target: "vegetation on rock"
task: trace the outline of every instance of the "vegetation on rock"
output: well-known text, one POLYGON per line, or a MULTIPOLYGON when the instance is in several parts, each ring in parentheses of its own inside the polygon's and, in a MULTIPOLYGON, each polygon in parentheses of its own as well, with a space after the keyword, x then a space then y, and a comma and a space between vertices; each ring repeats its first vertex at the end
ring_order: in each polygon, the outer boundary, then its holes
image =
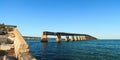
POLYGON ((11 27, 6 26, 4 23, 2 24, 0 24, 0 30, 6 34, 11 31, 13 31, 13 28, 11 27))

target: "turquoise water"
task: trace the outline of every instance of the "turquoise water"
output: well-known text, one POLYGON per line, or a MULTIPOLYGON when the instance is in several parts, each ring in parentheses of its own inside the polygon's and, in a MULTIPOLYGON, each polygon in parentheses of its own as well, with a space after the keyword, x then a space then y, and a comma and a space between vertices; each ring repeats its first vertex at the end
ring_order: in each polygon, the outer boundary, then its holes
POLYGON ((37 58, 37 60, 120 60, 120 40, 94 40, 80 41, 76 41, 72 42, 72 41, 67 42, 63 41, 60 43, 56 43, 54 39, 54 41, 51 41, 47 43, 42 43, 38 40, 27 40, 27 42, 30 46, 30 51, 33 56, 37 58))

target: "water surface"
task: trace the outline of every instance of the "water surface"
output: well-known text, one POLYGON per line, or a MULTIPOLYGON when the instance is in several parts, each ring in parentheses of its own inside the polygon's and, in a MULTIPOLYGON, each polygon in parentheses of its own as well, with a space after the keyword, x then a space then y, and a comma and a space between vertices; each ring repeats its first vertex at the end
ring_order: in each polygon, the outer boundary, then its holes
POLYGON ((60 43, 56 43, 54 39, 54 41, 51 41, 47 43, 41 43, 40 40, 27 40, 27 42, 29 45, 31 54, 35 57, 38 59, 36 60, 120 60, 120 40, 92 40, 80 41, 76 41, 72 42, 72 41, 67 42, 63 41, 60 43))

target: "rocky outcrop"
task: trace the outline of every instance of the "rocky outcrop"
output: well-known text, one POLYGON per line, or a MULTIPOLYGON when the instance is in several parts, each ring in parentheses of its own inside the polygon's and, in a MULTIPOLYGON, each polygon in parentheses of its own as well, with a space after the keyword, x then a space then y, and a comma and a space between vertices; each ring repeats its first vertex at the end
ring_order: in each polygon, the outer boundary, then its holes
POLYGON ((18 60, 36 60, 30 53, 26 52, 25 53, 21 53, 18 57, 18 60))
POLYGON ((23 38, 19 31, 17 30, 16 26, 7 25, 1 24, 0 25, 0 60, 37 60, 30 54, 29 49, 29 47, 25 40, 23 38), (4 31, 5 34, 3 34, 4 31))
POLYGON ((0 50, 9 50, 15 47, 14 46, 13 44, 3 44, 1 45, 0 46, 0 50))
POLYGON ((18 57, 18 60, 37 60, 30 54, 29 50, 29 46, 28 45, 20 33, 17 29, 18 28, 14 28, 13 31, 9 32, 9 36, 10 34, 9 39, 10 39, 14 41, 14 45, 15 55, 17 59, 18 57))
POLYGON ((0 35, 0 44, 13 44, 13 41, 6 36, 8 35, 0 35))

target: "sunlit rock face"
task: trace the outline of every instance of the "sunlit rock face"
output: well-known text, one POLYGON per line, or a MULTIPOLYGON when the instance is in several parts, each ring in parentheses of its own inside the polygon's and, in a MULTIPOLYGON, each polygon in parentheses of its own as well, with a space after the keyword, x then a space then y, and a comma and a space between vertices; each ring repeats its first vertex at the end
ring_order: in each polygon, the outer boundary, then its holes
POLYGON ((0 35, 0 45, 3 44, 13 44, 13 40, 9 39, 6 35, 0 35))

